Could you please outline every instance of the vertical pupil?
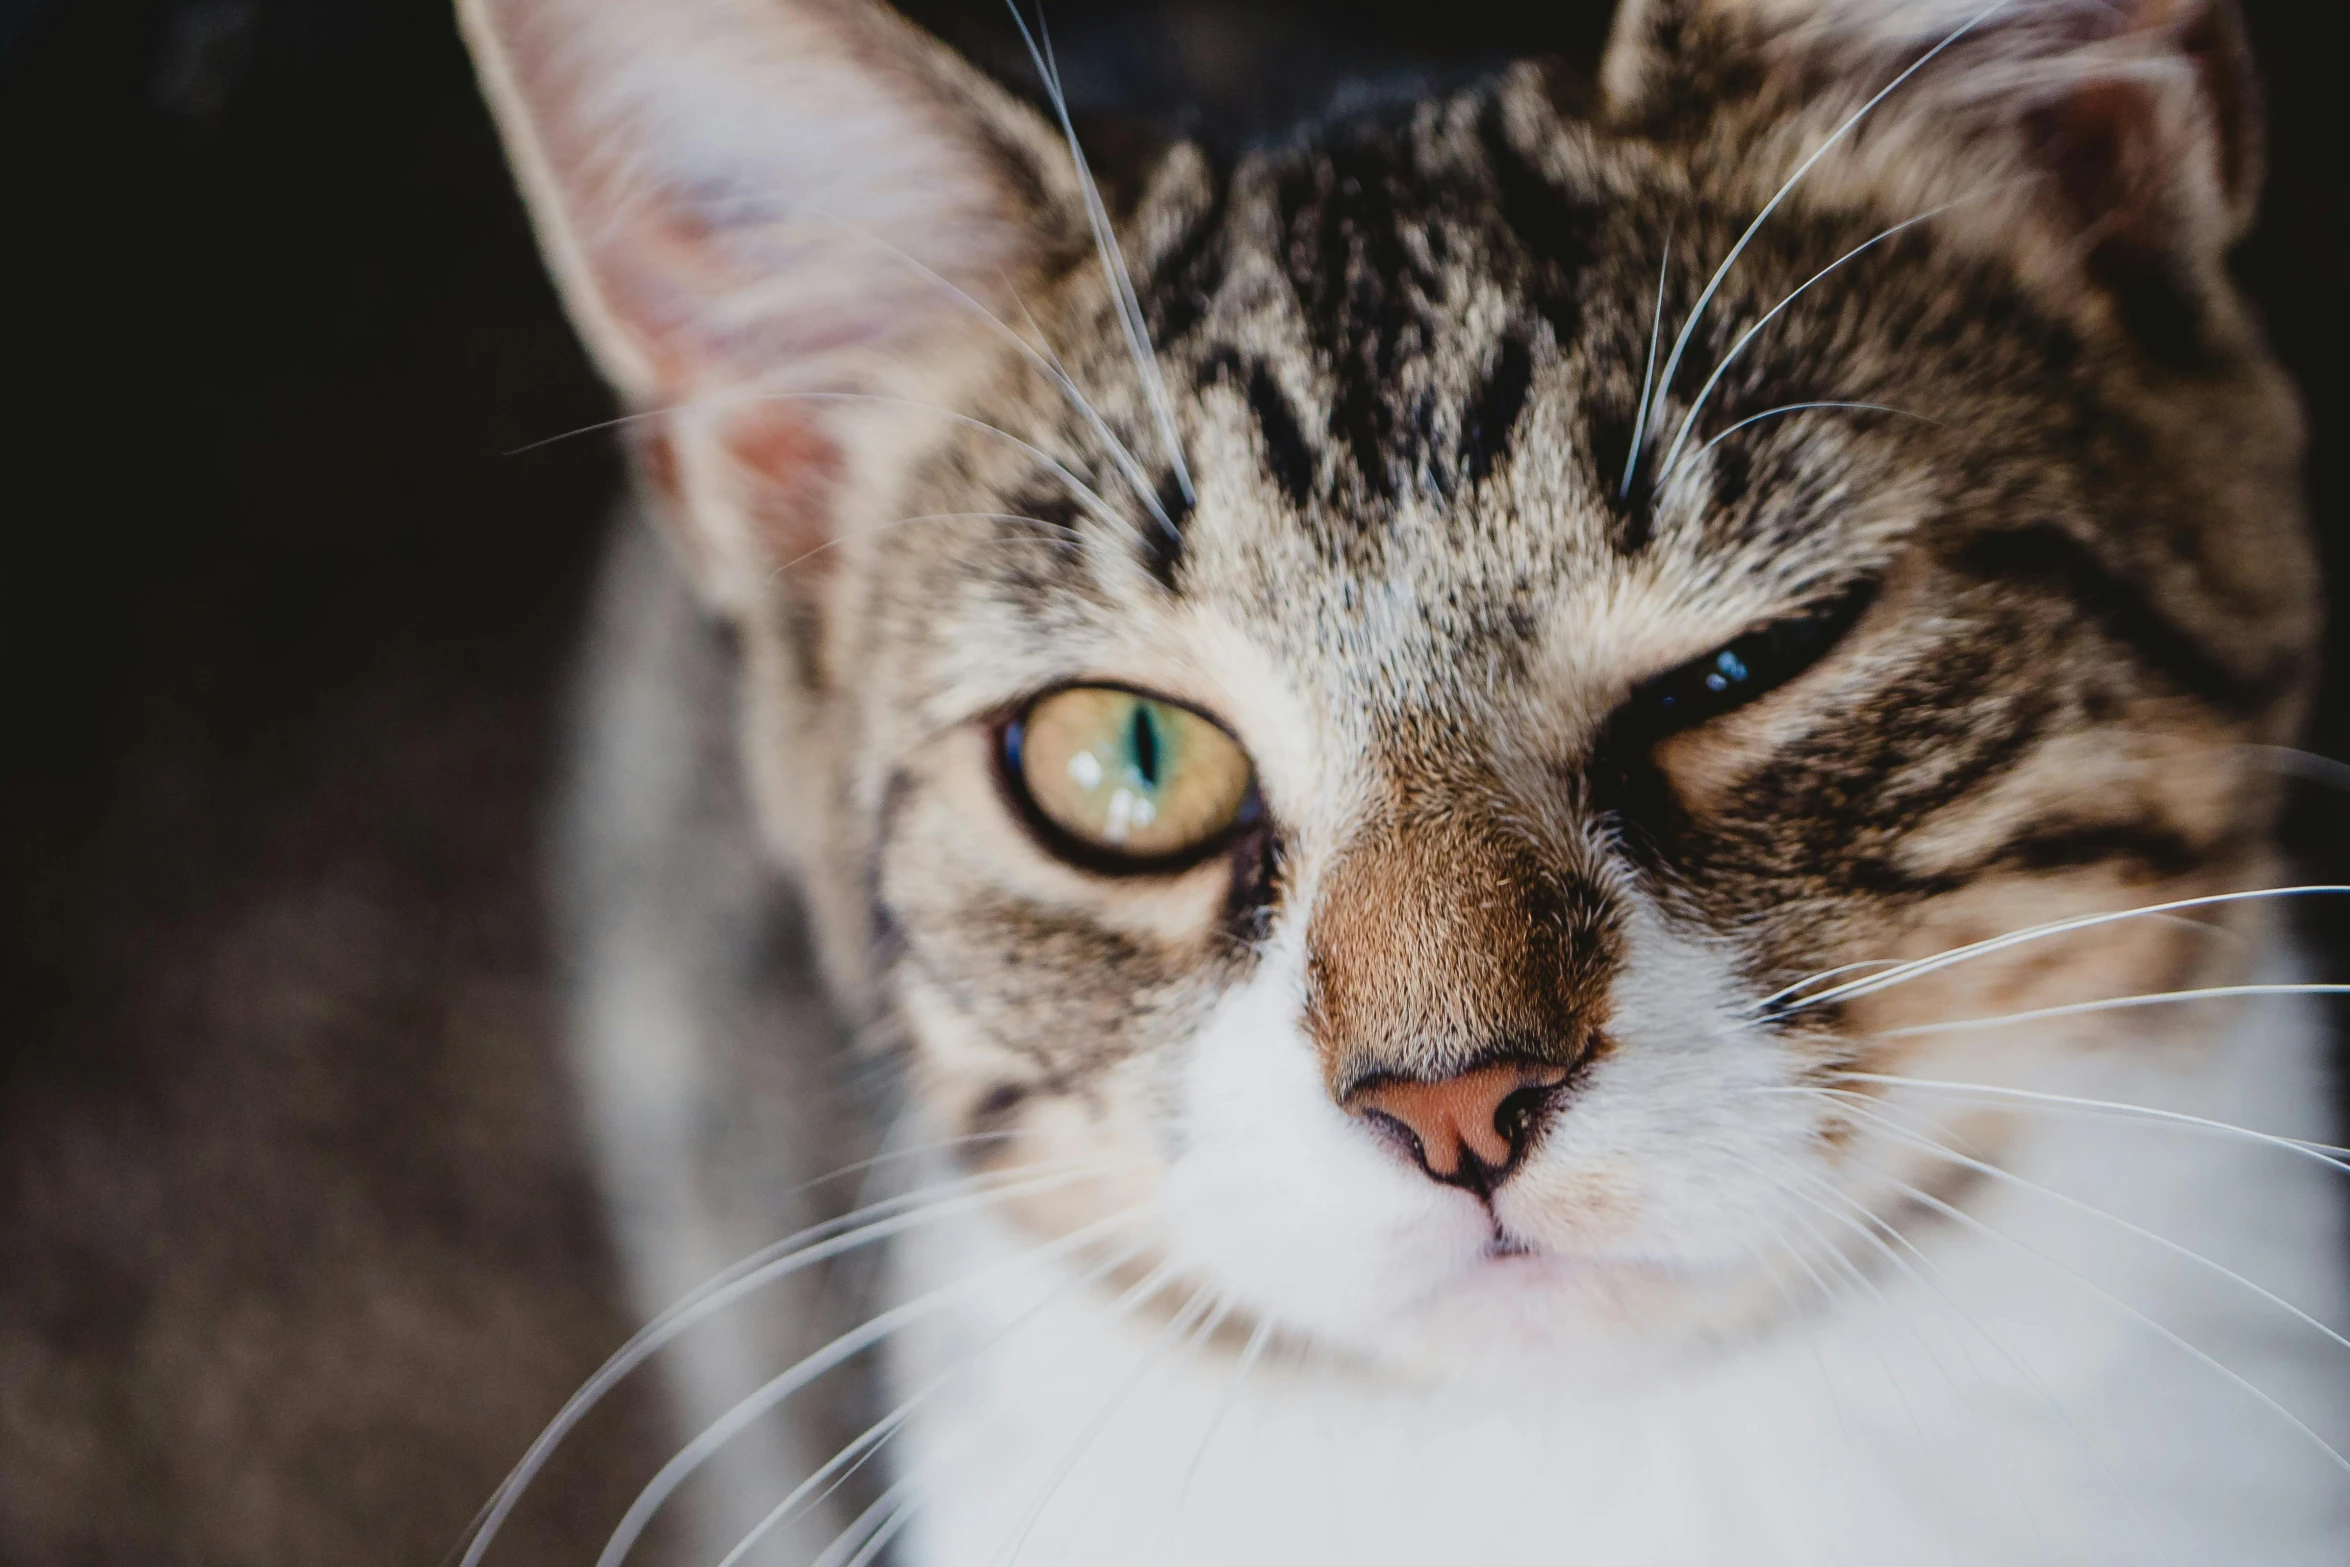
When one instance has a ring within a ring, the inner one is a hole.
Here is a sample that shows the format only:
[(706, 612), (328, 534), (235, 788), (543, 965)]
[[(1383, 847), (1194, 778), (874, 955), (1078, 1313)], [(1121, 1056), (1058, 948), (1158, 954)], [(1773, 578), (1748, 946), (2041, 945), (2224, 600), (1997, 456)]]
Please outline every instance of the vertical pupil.
[(1147, 704), (1137, 702), (1134, 708), (1129, 743), (1136, 770), (1142, 781), (1154, 790), (1158, 787), (1160, 758), (1157, 727)]

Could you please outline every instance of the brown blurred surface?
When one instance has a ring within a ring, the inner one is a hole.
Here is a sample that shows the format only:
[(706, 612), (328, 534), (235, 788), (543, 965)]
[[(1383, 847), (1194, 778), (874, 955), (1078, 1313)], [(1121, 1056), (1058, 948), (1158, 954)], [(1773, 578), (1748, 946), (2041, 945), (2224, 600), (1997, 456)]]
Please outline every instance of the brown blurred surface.
[[(0, 785), (0, 1563), (435, 1563), (539, 1424), (629, 1329), (555, 1057), (537, 842), (567, 657), (617, 469), (598, 436), (507, 454), (610, 411), (552, 304), (445, 13), (429, 0), (83, 0), (0, 33), (0, 273), (9, 320), (0, 344), (0, 674), (8, 707)], [(1223, 114), (1268, 118), (1336, 73), (1593, 46), (1605, 19), (1598, 5), (1119, 6), (1068, 2), (1050, 13), (1093, 96), (1166, 107), (1205, 81)], [(2348, 200), (2327, 5), (2271, 0), (2248, 7), (2272, 83), (2272, 199), (2244, 266), (2312, 400), (2315, 505), (2336, 584), (2344, 573)], [(508, 1560), (586, 1560), (663, 1438), (646, 1399), (620, 1399), (526, 1515)], [(909, 8), (1008, 69), (1012, 33), (988, 0), (936, 0)], [(2294, 829), (2315, 874), (2350, 880), (2341, 803), (2310, 795)], [(2337, 661), (2314, 744), (2350, 751), (2350, 706)]]

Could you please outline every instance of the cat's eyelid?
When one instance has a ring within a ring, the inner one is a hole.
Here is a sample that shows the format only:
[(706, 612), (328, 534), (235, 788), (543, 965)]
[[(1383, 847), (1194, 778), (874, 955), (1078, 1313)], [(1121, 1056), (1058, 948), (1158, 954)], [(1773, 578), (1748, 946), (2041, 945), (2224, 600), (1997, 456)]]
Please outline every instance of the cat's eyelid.
[(979, 716), (980, 721), (999, 726), (1055, 696), (1071, 691), (1093, 690), (1121, 692), (1171, 708), (1179, 709), (1210, 724), (1246, 751), (1248, 747), (1232, 724), (1225, 718), (1219, 708), (1191, 695), (1178, 693), (1142, 682), (1110, 676), (1084, 675), (1033, 687)]
[(1681, 656), (1657, 659), (1633, 677), (1629, 685), (1635, 692), (1660, 679), (1729, 650), (1752, 637), (1809, 624), (1834, 624), (1838, 637), (1856, 628), (1882, 590), (1883, 578), (1877, 573), (1830, 580), (1825, 586), (1816, 585), (1786, 600), (1785, 606), (1741, 620), (1726, 634), (1711, 632), (1705, 640), (1678, 641), (1686, 651)]

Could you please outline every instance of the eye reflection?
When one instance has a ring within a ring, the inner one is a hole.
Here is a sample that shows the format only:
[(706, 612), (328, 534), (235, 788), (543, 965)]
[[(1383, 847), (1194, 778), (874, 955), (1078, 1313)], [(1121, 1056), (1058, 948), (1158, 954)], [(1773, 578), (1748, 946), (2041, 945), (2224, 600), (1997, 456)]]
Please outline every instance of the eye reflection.
[(1254, 771), (1238, 745), (1212, 721), (1184, 707), (1115, 687), (1074, 687), (1041, 698), (1004, 732), (1006, 774), (1034, 817), (1077, 849), (1137, 864), (1174, 860), (1212, 844), (1239, 823), (1254, 806)]
[(1874, 584), (1867, 584), (1820, 608), (1773, 623), (1643, 684), (1634, 694), (1625, 716), (1652, 733), (1668, 733), (1698, 725), (1754, 700), (1803, 673), (1828, 652), (1860, 616), (1873, 596)]

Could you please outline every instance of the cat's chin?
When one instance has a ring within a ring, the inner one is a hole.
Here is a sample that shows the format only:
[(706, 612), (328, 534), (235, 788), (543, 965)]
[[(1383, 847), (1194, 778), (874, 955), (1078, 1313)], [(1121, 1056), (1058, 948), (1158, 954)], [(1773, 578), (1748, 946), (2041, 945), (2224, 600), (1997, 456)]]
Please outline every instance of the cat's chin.
[(1548, 1396), (1561, 1388), (1611, 1388), (1667, 1375), (1753, 1326), (1745, 1289), (1726, 1289), (1719, 1273), (1659, 1263), (1496, 1247), (1462, 1266), (1449, 1278), (1347, 1347), (1379, 1368), (1412, 1379), (1432, 1379), (1508, 1398)]

